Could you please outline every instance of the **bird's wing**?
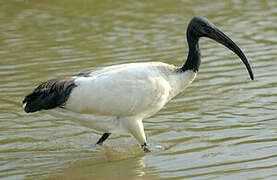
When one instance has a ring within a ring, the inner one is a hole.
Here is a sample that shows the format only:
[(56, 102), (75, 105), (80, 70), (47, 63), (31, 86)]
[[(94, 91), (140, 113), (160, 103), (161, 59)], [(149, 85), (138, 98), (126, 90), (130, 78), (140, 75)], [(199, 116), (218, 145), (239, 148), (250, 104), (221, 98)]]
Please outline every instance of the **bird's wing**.
[(154, 113), (161, 109), (168, 100), (169, 92), (171, 91), (171, 87), (167, 81), (166, 77), (162, 72), (159, 64), (139, 63), (141, 64), (131, 64), (115, 67), (113, 66), (111, 69), (101, 70), (102, 72), (95, 73), (90, 76), (84, 77), (79, 77), (74, 81), (77, 87), (73, 89), (67, 102), (65, 108), (76, 112), (100, 115), (128, 116), (133, 115)]

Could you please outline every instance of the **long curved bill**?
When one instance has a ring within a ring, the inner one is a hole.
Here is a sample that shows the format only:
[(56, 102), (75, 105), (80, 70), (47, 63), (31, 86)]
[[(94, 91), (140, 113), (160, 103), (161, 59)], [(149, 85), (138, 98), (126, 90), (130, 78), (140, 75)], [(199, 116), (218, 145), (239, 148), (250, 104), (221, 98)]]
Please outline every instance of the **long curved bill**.
[(231, 50), (240, 57), (240, 58), (245, 65), (248, 71), (249, 75), (252, 80), (254, 80), (254, 75), (250, 65), (247, 59), (247, 58), (240, 48), (226, 35), (221, 31), (217, 28), (215, 27), (214, 26), (209, 35), (210, 38), (213, 39), (218, 42), (222, 44)]

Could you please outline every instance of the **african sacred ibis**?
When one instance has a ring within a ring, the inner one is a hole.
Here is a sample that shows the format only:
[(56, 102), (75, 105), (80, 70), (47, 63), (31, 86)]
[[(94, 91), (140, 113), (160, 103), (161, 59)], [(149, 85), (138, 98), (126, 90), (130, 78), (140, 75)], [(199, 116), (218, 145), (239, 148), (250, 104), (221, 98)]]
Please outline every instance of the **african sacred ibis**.
[(23, 101), (24, 109), (27, 113), (31, 113), (41, 110), (45, 110), (61, 108), (73, 117), (81, 124), (104, 133), (96, 144), (101, 144), (108, 138), (110, 134), (119, 130), (124, 130), (132, 134), (140, 144), (144, 151), (148, 152), (147, 143), (142, 120), (151, 116), (158, 112), (162, 107), (174, 97), (185, 89), (195, 78), (199, 69), (200, 61), (199, 37), (208, 37), (222, 44), (237, 54), (245, 65), (252, 80), (254, 79), (254, 75), (246, 57), (239, 47), (227, 36), (206, 19), (202, 17), (194, 17), (190, 22), (187, 29), (187, 40), (189, 48), (189, 52), (185, 63), (182, 67), (178, 67), (160, 62), (135, 63), (116, 65), (102, 68), (98, 70), (80, 74), (76, 76), (49, 80), (39, 85), (31, 94), (27, 95)]

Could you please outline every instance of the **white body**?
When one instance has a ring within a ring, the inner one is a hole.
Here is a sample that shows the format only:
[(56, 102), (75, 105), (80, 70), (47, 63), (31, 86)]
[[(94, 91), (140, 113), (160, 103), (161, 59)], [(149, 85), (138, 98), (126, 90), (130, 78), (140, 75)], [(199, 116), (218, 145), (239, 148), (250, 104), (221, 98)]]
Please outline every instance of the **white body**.
[(126, 130), (132, 134), (141, 144), (146, 143), (146, 139), (142, 122), (143, 119), (151, 116), (156, 113), (169, 101), (175, 96), (184, 90), (196, 77), (196, 73), (192, 71), (178, 72), (175, 66), (157, 62), (151, 63), (137, 63), (117, 65), (108, 67), (92, 72), (86, 77), (76, 77), (75, 82), (77, 86), (72, 91), (65, 105), (65, 110), (72, 111), (68, 115), (74, 118), (74, 120), (83, 125), (106, 133), (112, 133), (121, 130)]

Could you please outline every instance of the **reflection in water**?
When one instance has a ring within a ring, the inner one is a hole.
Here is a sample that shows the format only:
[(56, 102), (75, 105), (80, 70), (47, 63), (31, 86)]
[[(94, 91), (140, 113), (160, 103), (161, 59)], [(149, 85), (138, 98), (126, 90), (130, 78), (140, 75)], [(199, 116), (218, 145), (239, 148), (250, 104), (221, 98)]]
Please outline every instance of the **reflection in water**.
[[(122, 0), (118, 1), (58, 1), (54, 4), (47, 1), (14, 1), (0, 2), (0, 32), (1, 36), (0, 51), (0, 178), (15, 179), (98, 179), (108, 178), (114, 176), (120, 179), (148, 179), (171, 178), (181, 179), (188, 178), (199, 178), (208, 179), (241, 177), (245, 179), (254, 178), (271, 179), (277, 176), (276, 131), (277, 88), (275, 80), (277, 63), (275, 62), (277, 45), (275, 21), (276, 1), (265, 1), (257, 0), (245, 1), (241, 0), (215, 1), (211, 3), (204, 1), (177, 0), (139, 1)], [(187, 52), (185, 29), (188, 22), (195, 14), (207, 17), (238, 44), (248, 57), (256, 77), (255, 81), (248, 80), (248, 75), (238, 58), (223, 47), (210, 40), (202, 39), (200, 43), (202, 54), (202, 62), (197, 79), (184, 93), (176, 98), (155, 116), (145, 121), (146, 133), (149, 137), (148, 141), (154, 146), (163, 146), (148, 154), (143, 154), (132, 137), (113, 135), (103, 148), (90, 146), (101, 136), (92, 130), (82, 127), (66, 118), (53, 116), (43, 112), (30, 115), (23, 112), (21, 105), (22, 98), (41, 82), (51, 78), (73, 75), (97, 67), (124, 63), (158, 61), (181, 65)]]
[[(153, 175), (148, 175), (144, 172), (151, 171), (152, 168), (145, 166), (143, 162), (145, 157), (124, 157), (127, 159), (120, 159), (118, 160), (114, 159), (118, 154), (113, 153), (109, 152), (105, 152), (101, 158), (107, 160), (104, 162), (99, 162), (95, 163), (95, 158), (88, 158), (71, 163), (68, 167), (58, 172), (61, 175), (55, 175), (52, 179), (104, 179), (141, 179), (139, 178), (148, 179), (158, 179)], [(74, 171), (71, 170), (74, 169)], [(93, 154), (96, 155), (98, 154)]]

